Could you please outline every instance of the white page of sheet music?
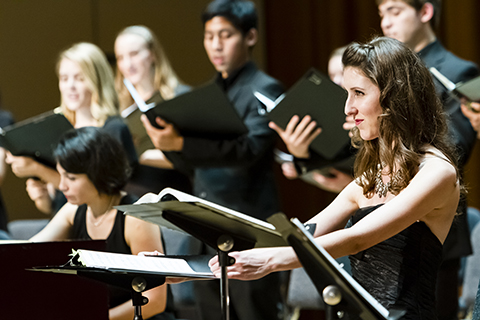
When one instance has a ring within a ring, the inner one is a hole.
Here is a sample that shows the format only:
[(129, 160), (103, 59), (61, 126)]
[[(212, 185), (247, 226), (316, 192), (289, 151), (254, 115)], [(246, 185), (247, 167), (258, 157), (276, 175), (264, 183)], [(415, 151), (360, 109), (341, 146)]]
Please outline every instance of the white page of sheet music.
[(150, 272), (158, 272), (172, 274), (202, 274), (209, 275), (209, 273), (196, 272), (190, 267), (186, 261), (182, 259), (161, 257), (150, 257), (125, 254), (120, 254), (104, 252), (85, 250), (78, 250), (77, 252), (80, 256), (80, 260), (87, 267), (107, 269), (121, 269)]

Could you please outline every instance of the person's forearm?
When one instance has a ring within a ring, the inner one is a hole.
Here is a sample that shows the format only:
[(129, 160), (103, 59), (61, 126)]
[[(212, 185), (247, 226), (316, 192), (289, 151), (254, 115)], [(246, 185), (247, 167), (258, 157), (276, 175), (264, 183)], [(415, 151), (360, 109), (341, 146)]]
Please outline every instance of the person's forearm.
[(34, 200), (35, 205), (38, 210), (43, 213), (47, 215), (53, 214), (52, 213), (52, 199), (48, 196), (50, 195), (43, 195), (45, 196), (41, 196)]
[(47, 183), (52, 183), (56, 189), (59, 189), (60, 180), (60, 176), (58, 172), (55, 170), (42, 164), (38, 163), (36, 172), (39, 179)]
[(6, 164), (5, 160), (6, 156), (6, 152), (5, 149), (1, 148), (0, 149), (0, 186), (1, 184), (2, 186), (6, 171)]
[(283, 247), (281, 252), (272, 256), (271, 264), (272, 272), (286, 271), (301, 267), (302, 266), (295, 252), (292, 247)]

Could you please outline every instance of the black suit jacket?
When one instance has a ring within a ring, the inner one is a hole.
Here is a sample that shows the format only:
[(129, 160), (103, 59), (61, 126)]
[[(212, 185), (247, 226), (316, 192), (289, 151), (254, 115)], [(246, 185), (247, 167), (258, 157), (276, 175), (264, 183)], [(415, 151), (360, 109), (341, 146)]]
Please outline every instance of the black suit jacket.
[(279, 202), (273, 172), (273, 150), (277, 137), (276, 133), (268, 127), (268, 119), (259, 113), (260, 104), (253, 94), (254, 91), (259, 91), (270, 97), (278, 97), (283, 91), (281, 84), (258, 69), (253, 62), (249, 62), (225, 82), (219, 76), (217, 80), (225, 89), (229, 99), (249, 130), (247, 134), (231, 140), (211, 139), (196, 137), (184, 137), (184, 146), (182, 151), (178, 153), (166, 152), (167, 157), (180, 169), (193, 171), (194, 191), (195, 195), (205, 199), (258, 218), (264, 219), (279, 211)]
[[(462, 168), (468, 160), (476, 140), (476, 134), (469, 121), (461, 112), (460, 103), (455, 99), (451, 97), (444, 86), (435, 78), (434, 79), (437, 93), (443, 104), (449, 120), (449, 130), (459, 154), (459, 167)], [(427, 68), (434, 67), (454, 83), (465, 81), (476, 77), (479, 73), (478, 67), (472, 62), (461, 59), (445, 49), (438, 40), (419, 51), (419, 55), (424, 62)]]
[[(459, 156), (458, 163), (460, 171), (463, 171), (463, 167), (470, 156), (476, 140), (476, 134), (467, 118), (461, 113), (460, 103), (449, 95), (445, 87), (434, 78), (437, 93), (443, 104), (448, 117), (448, 123), (449, 131), (457, 150)], [(438, 40), (425, 47), (418, 53), (428, 68), (434, 67), (454, 83), (468, 80), (477, 76), (479, 73), (477, 66), (472, 62), (461, 59), (445, 49)], [(444, 260), (468, 255), (472, 253), (470, 238), (466, 214), (466, 200), (460, 200), (459, 211), (463, 213), (455, 219), (449, 234), (444, 244)]]

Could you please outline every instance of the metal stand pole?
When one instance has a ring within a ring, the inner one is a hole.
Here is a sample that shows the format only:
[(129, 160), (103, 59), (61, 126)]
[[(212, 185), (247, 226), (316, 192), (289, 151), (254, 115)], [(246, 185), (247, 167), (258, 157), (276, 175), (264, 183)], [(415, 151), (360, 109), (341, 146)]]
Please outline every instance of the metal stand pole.
[(219, 263), (221, 269), (220, 288), (222, 320), (230, 320), (229, 305), (229, 294), (228, 285), (227, 266), (230, 265), (229, 260), (228, 252), (232, 249), (234, 245), (234, 241), (232, 237), (227, 235), (223, 235), (218, 238), (217, 242)]
[(339, 319), (343, 317), (343, 312), (339, 312), (336, 314), (334, 314), (334, 310), (333, 306), (334, 306), (340, 303), (342, 299), (342, 296), (340, 291), (337, 286), (332, 285), (326, 286), (322, 292), (322, 296), (325, 303), (326, 309), (326, 319), (329, 320)]
[(143, 320), (141, 309), (141, 307), (149, 302), (148, 298), (143, 296), (142, 293), (145, 290), (146, 286), (146, 280), (141, 277), (137, 277), (132, 280), (132, 303), (134, 307), (134, 320)]

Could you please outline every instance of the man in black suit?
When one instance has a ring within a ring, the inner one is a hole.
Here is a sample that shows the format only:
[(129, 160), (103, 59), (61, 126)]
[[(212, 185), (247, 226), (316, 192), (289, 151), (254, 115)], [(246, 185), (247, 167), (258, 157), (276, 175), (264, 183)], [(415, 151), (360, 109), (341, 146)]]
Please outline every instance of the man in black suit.
[[(381, 20), (381, 27), (384, 35), (391, 37), (403, 42), (412, 49), (418, 53), (428, 68), (434, 67), (454, 83), (471, 79), (479, 74), (478, 68), (474, 63), (461, 59), (445, 49), (437, 39), (434, 30), (439, 21), (440, 15), (441, 0), (377, 0), (378, 7)], [(440, 269), (437, 286), (437, 308), (439, 319), (457, 319), (458, 305), (458, 273), (461, 257), (471, 254), (471, 247), (468, 226), (466, 219), (466, 202), (462, 200), (458, 208), (463, 213), (452, 226), (451, 230), (444, 244), (444, 261)], [(462, 169), (469, 157), (474, 146), (476, 135), (469, 121), (461, 112), (460, 103), (451, 97), (444, 86), (435, 80), (437, 93), (441, 100), (449, 117), (449, 130), (459, 154), (459, 168)]]
[[(272, 166), (276, 134), (268, 126), (268, 119), (259, 113), (260, 105), (252, 92), (259, 91), (274, 99), (282, 93), (283, 89), (279, 82), (259, 70), (252, 61), (251, 54), (258, 37), (257, 26), (257, 15), (253, 3), (249, 1), (216, 0), (209, 4), (202, 16), (204, 27), (204, 47), (211, 62), (218, 73), (215, 80), (224, 90), (235, 109), (248, 129), (248, 133), (234, 139), (207, 139), (199, 137), (181, 136), (172, 125), (158, 118), (158, 124), (165, 129), (157, 129), (144, 119), (144, 125), (155, 146), (164, 152), (177, 168), (193, 169), (194, 192), (197, 196), (263, 220), (279, 210), (279, 203)], [(250, 282), (230, 281), (231, 319), (278, 319), (281, 302), (279, 273), (267, 278)], [(196, 293), (202, 319), (207, 320), (220, 319), (219, 292), (218, 282), (210, 281), (197, 281), (194, 285), (199, 288)]]

